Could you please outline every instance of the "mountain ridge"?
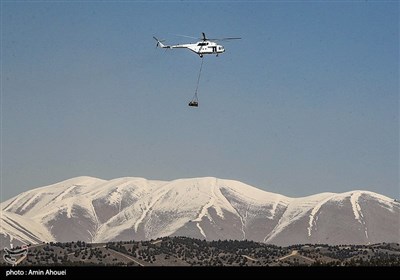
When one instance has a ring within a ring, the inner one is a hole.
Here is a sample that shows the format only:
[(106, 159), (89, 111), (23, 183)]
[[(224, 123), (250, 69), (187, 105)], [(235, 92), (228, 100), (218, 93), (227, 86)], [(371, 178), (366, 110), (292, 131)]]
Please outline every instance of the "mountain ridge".
[(382, 242), (400, 242), (399, 217), (399, 203), (389, 197), (369, 191), (358, 190), (341, 193), (322, 193), (298, 198), (294, 198), (262, 190), (239, 181), (210, 177), (188, 178), (169, 181), (153, 180), (137, 177), (125, 177), (107, 180), (86, 176), (80, 176), (50, 185), (26, 191), (1, 203), (0, 208), (2, 212), (0, 228), (0, 239), (2, 248), (13, 244), (20, 244), (58, 241), (62, 242), (71, 241), (101, 242), (125, 240), (148, 240), (166, 236), (182, 236), (210, 240), (226, 239), (249, 240), (280, 245), (287, 245), (303, 243), (350, 244), (364, 244)]

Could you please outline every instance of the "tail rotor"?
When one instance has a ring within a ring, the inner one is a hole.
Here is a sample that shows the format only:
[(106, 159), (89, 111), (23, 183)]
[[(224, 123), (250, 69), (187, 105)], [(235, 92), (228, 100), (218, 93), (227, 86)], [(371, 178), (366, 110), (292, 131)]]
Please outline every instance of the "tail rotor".
[(166, 40), (160, 40), (154, 36), (152, 37), (157, 41), (156, 45), (156, 49), (157, 47), (161, 47), (164, 48), (166, 46), (162, 43)]

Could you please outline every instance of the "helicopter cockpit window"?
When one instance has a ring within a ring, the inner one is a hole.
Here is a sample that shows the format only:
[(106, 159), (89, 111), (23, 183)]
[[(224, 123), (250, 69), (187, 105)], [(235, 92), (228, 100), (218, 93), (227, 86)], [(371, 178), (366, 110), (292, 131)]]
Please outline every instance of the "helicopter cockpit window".
[(199, 42), (197, 46), (204, 46), (209, 44), (207, 43), (200, 42), (200, 44)]

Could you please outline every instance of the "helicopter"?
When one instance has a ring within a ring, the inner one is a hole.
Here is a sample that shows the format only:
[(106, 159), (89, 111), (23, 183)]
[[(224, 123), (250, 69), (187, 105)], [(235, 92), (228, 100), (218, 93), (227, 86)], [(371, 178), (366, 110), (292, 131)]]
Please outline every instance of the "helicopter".
[[(206, 38), (205, 32), (202, 32), (202, 38), (198, 39), (202, 40), (195, 43), (184, 44), (170, 45), (163, 45), (164, 40), (160, 40), (153, 36), (153, 37), (157, 42), (156, 47), (159, 47), (168, 49), (181, 48), (185, 48), (197, 54), (202, 58), (207, 54), (214, 54), (217, 56), (220, 54), (226, 52), (223, 46), (216, 43), (216, 41), (222, 41), (240, 39), (242, 38), (237, 37), (233, 37), (217, 39), (212, 39)], [(193, 37), (183, 36), (186, 37), (197, 39)]]

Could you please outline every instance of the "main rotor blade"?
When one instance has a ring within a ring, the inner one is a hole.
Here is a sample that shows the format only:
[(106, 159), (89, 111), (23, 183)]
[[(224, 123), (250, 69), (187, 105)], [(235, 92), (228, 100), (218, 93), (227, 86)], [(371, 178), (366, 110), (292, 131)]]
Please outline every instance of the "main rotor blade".
[(207, 38), (204, 32), (202, 32), (202, 36), (201, 38), (190, 36), (179, 34), (173, 34), (173, 35), (181, 37), (189, 38), (198, 40), (209, 41), (225, 41), (230, 40), (243, 39), (240, 37), (235, 37), (217, 38)]
[(221, 41), (234, 40), (239, 39), (243, 39), (239, 37), (227, 37), (229, 38), (224, 38), (210, 39), (209, 40)]
[(176, 36), (189, 38), (194, 39), (199, 39), (199, 38), (191, 36), (184, 35), (178, 34), (172, 34)]

